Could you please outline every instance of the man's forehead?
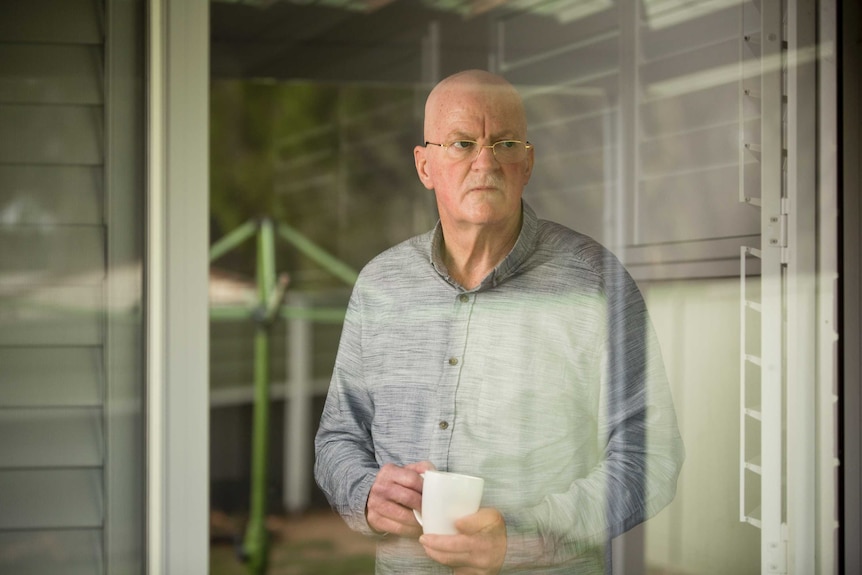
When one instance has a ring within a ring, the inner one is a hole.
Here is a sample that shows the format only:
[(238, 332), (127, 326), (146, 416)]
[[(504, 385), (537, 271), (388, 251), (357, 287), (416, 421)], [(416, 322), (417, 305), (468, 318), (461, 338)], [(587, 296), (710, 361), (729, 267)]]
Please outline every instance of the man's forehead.
[(522, 129), (525, 122), (520, 101), (516, 98), (498, 98), (486, 97), (487, 94), (471, 92), (455, 92), (449, 97), (442, 97), (431, 104), (426, 112), (426, 123), (438, 130), (443, 130), (454, 135), (461, 133), (465, 135), (475, 134), (476, 130), (490, 130), (501, 135), (510, 135)]
[(439, 86), (430, 94), (431, 101), (474, 100), (478, 101), (507, 99), (518, 100), (519, 96), (512, 86), (505, 84), (492, 84), (468, 79), (450, 82)]

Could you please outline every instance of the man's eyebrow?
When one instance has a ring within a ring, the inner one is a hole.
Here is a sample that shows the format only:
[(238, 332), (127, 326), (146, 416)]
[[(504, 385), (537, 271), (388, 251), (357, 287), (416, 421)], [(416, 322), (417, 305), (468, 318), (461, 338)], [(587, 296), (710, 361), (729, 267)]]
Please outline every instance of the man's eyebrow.
[(466, 133), (461, 131), (457, 131), (449, 134), (448, 136), (448, 140), (451, 141), (467, 140), (476, 141), (477, 138)]
[[(466, 132), (457, 131), (449, 134), (447, 138), (449, 142), (465, 140), (476, 141), (482, 139), (475, 136), (467, 134)], [(513, 132), (508, 131), (503, 133), (505, 135), (495, 135), (490, 138), (490, 143), (494, 143), (502, 141), (515, 140), (519, 140), (518, 136)]]

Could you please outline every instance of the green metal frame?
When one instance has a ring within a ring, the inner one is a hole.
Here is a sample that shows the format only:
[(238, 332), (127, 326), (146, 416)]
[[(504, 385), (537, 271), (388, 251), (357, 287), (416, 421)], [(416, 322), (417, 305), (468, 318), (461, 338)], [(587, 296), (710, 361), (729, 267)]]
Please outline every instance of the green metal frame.
[(254, 376), (251, 477), (249, 518), (239, 555), (248, 564), (251, 574), (260, 575), (266, 573), (268, 560), (268, 539), (265, 525), (267, 460), (268, 448), (270, 367), (269, 346), (271, 326), (279, 318), (300, 318), (323, 322), (341, 322), (346, 311), (341, 308), (305, 308), (285, 306), (283, 302), (287, 287), (287, 275), (276, 277), (275, 250), (276, 234), (339, 279), (352, 286), (356, 280), (358, 273), (288, 225), (265, 218), (244, 223), (217, 242), (210, 248), (210, 264), (255, 235), (257, 239), (256, 280), (258, 291), (257, 305), (252, 307), (235, 306), (211, 308), (210, 313), (213, 319), (249, 318), (255, 322), (254, 351)]

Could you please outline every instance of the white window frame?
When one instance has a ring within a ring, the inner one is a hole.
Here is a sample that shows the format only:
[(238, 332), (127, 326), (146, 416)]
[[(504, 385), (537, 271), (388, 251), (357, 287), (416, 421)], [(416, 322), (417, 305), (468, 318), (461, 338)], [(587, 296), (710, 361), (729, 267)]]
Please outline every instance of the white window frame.
[(147, 225), (146, 310), (147, 402), (147, 573), (155, 575), (208, 572), (208, 423), (208, 194), (209, 4), (207, 0), (148, 0), (148, 92)]

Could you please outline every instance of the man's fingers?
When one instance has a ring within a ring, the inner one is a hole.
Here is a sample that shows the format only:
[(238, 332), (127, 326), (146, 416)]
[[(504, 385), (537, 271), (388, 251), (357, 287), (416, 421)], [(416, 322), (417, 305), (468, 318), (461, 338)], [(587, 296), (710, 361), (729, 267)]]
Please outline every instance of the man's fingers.
[[(415, 538), (421, 535), (421, 528), (418, 524), (412, 525), (407, 525), (399, 521), (386, 517), (378, 517), (374, 523), (378, 532), (385, 533), (389, 533), (403, 537)], [(371, 523), (370, 518), (368, 523)]]
[(401, 505), (411, 508), (418, 508), (421, 503), (422, 478), (414, 471), (404, 468), (400, 468), (391, 464), (386, 464), (380, 471), (371, 489), (370, 497), (377, 497), (387, 501), (393, 501)]
[(506, 528), (504, 519), (497, 509), (485, 508), (456, 522), (456, 527), (460, 533), (456, 535), (422, 535), (419, 540), (428, 556), (435, 561), (454, 568), (457, 575), (498, 573), (504, 561), (506, 550)]
[(429, 461), (419, 461), (421, 462), (412, 463), (405, 466), (405, 469), (408, 469), (414, 471), (419, 474), (423, 473), (429, 470), (436, 470), (436, 466)]
[(496, 509), (490, 508), (483, 508), (475, 513), (462, 517), (455, 522), (455, 527), (461, 533), (468, 534), (474, 534), (489, 530), (499, 526), (503, 520), (501, 515)]
[(369, 525), (378, 532), (387, 532), (405, 536), (416, 537), (422, 532), (412, 511), (421, 507), (422, 478), (415, 469), (404, 468), (388, 463), (380, 469), (371, 488), (366, 505), (366, 517)]
[(467, 565), (470, 558), (471, 550), (471, 545), (469, 539), (465, 536), (461, 535), (451, 536), (444, 536), (429, 534), (420, 536), (419, 541), (425, 549), (427, 555), (432, 559), (447, 566), (454, 567)]

